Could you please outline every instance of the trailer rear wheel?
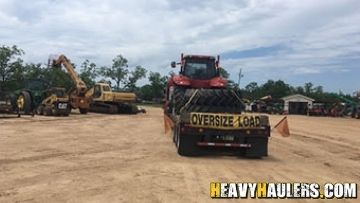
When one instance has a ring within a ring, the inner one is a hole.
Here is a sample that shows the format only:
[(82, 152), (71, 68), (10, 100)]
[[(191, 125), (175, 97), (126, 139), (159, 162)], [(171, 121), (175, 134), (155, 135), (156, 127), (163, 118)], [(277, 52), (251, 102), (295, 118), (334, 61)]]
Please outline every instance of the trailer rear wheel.
[(195, 156), (199, 155), (199, 148), (198, 150), (196, 135), (188, 134), (182, 134), (180, 128), (178, 128), (176, 134), (176, 139), (177, 151), (179, 155), (184, 156)]
[(248, 138), (246, 142), (248, 143), (246, 144), (251, 144), (251, 147), (247, 149), (246, 148), (245, 155), (246, 157), (251, 158), (260, 158), (268, 155), (268, 138), (254, 137), (252, 138)]

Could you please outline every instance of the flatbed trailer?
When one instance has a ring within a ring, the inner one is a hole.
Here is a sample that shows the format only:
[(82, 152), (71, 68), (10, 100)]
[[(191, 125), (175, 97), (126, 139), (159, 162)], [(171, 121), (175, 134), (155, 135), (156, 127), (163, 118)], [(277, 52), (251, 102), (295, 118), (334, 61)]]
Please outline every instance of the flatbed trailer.
[[(214, 113), (191, 112), (189, 113), (184, 113), (179, 116), (170, 116), (174, 124), (173, 129), (173, 140), (176, 145), (179, 154), (185, 156), (196, 156), (211, 152), (229, 152), (237, 155), (249, 157), (262, 157), (268, 155), (268, 142), (270, 135), (270, 127), (268, 117), (263, 115)], [(196, 123), (195, 115), (201, 115), (208, 116), (206, 123), (203, 119), (202, 123)], [(214, 119), (214, 122), (211, 122), (211, 115)], [(220, 117), (224, 118), (223, 119), (220, 125)], [(219, 122), (216, 123), (217, 118), (219, 118)]]

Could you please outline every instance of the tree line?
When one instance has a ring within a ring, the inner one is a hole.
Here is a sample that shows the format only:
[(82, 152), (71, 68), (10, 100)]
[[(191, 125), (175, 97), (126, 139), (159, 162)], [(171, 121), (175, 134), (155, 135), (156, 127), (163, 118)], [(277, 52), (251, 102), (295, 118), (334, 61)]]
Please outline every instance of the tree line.
[[(152, 100), (155, 98), (162, 98), (163, 90), (165, 88), (167, 80), (167, 76), (164, 76), (157, 72), (147, 71), (148, 70), (140, 65), (133, 67), (129, 67), (127, 59), (121, 55), (117, 55), (112, 61), (112, 66), (98, 66), (96, 63), (86, 60), (79, 65), (79, 67), (73, 63), (72, 64), (79, 74), (80, 78), (86, 83), (88, 87), (92, 87), (97, 82), (104, 82), (109, 83), (112, 88), (116, 91), (128, 91), (135, 92), (142, 100)], [(25, 53), (24, 51), (16, 46), (9, 47), (7, 46), (0, 46), (0, 90), (10, 92), (26, 88), (29, 81), (39, 80), (44, 82), (49, 87), (62, 87), (69, 89), (74, 85), (66, 70), (53, 68), (49, 67), (49, 64), (24, 63), (22, 58)], [(149, 84), (138, 86), (138, 81), (145, 78), (148, 78)]]
[[(135, 92), (140, 99), (150, 101), (159, 101), (163, 97), (163, 93), (168, 77), (156, 72), (149, 71), (141, 65), (133, 67), (129, 67), (127, 59), (121, 55), (117, 55), (112, 61), (111, 66), (98, 66), (96, 63), (86, 60), (79, 65), (73, 64), (82, 80), (86, 83), (88, 87), (92, 87), (96, 82), (107, 82), (116, 91), (128, 91)], [(22, 58), (25, 52), (16, 46), (9, 47), (7, 46), (0, 46), (0, 91), (15, 91), (26, 87), (28, 81), (35, 80), (45, 81), (49, 87), (64, 87), (69, 90), (73, 85), (73, 83), (66, 71), (61, 69), (50, 68), (46, 64), (24, 63)], [(244, 87), (240, 91), (243, 97), (252, 101), (270, 95), (273, 99), (278, 100), (283, 97), (293, 94), (301, 94), (313, 98), (318, 101), (331, 103), (338, 102), (343, 102), (339, 98), (344, 97), (351, 100), (351, 95), (345, 95), (341, 93), (332, 93), (324, 92), (322, 86), (315, 86), (311, 83), (306, 83), (302, 86), (295, 87), (288, 84), (281, 80), (269, 80), (263, 84), (259, 84), (256, 82), (251, 82)], [(239, 90), (237, 86), (233, 81), (229, 80), (228, 88)], [(229, 79), (229, 74), (225, 69), (221, 69), (221, 75), (225, 78)], [(138, 81), (148, 78), (148, 83), (138, 87)]]

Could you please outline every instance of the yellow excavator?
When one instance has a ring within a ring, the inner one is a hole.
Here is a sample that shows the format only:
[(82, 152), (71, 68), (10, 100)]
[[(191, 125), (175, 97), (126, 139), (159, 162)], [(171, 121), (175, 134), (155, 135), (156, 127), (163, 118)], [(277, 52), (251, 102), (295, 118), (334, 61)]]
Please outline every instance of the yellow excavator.
[(60, 70), (62, 66), (64, 66), (68, 73), (70, 77), (73, 81), (75, 85), (74, 87), (70, 89), (69, 94), (69, 96), (71, 108), (75, 109), (79, 109), (79, 110), (81, 114), (85, 114), (89, 111), (90, 105), (90, 98), (86, 97), (87, 86), (86, 85), (81, 79), (76, 72), (70, 61), (64, 55), (60, 55), (57, 59), (52, 59), (52, 64), (51, 62), (52, 67), (59, 68)]
[(53, 66), (61, 68), (61, 64), (65, 67), (69, 75), (76, 85), (70, 93), (70, 99), (72, 108), (79, 108), (80, 112), (85, 110), (93, 112), (115, 114), (122, 113), (126, 114), (145, 113), (145, 110), (139, 108), (134, 104), (136, 100), (136, 94), (129, 92), (112, 92), (110, 85), (106, 83), (96, 83), (92, 88), (88, 89), (85, 83), (81, 79), (76, 72), (70, 61), (64, 55), (60, 55), (57, 60), (53, 60)]

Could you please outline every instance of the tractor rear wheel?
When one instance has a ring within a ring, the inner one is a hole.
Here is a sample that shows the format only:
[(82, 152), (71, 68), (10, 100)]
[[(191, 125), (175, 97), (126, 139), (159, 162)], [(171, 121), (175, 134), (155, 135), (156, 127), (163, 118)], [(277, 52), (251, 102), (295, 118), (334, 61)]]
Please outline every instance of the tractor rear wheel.
[(237, 95), (234, 91), (226, 89), (200, 89), (196, 91), (193, 89), (189, 89), (185, 94), (188, 100), (189, 99), (193, 98), (185, 108), (186, 112), (208, 112), (219, 113), (223, 112), (232, 113), (241, 113), (244, 109), (244, 105), (240, 99), (239, 95)]
[(187, 101), (187, 99), (185, 97), (185, 93), (186, 89), (182, 87), (175, 86), (174, 89), (174, 91), (171, 100), (172, 112), (176, 113), (174, 114), (179, 114), (181, 109), (185, 104)]
[(26, 91), (22, 91), (17, 100), (17, 104), (19, 111), (23, 112), (28, 115), (32, 113), (32, 101), (30, 93)]

